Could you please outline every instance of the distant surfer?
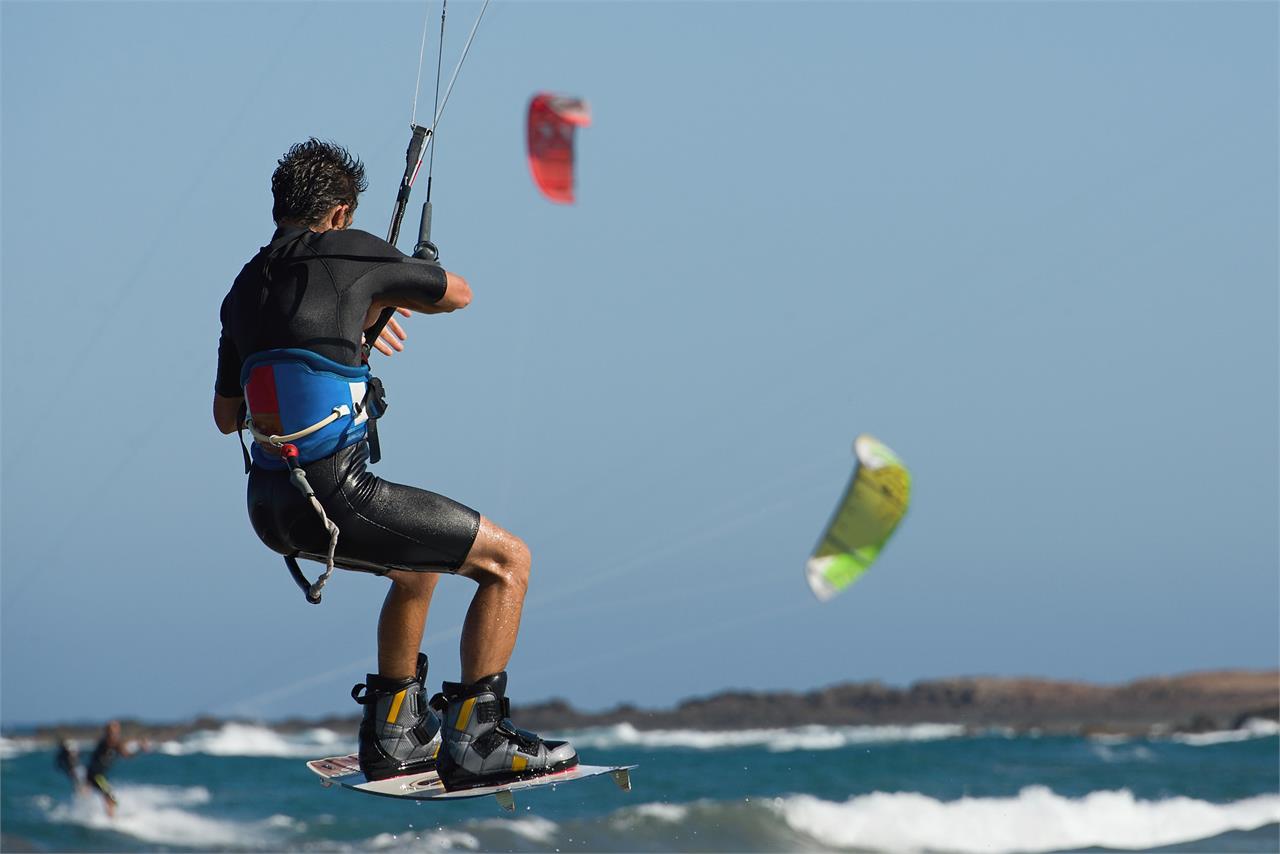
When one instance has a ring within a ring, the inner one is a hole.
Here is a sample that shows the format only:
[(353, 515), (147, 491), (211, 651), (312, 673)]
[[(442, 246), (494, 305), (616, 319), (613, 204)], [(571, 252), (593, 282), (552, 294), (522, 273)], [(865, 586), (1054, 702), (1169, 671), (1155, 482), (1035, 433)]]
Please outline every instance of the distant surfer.
[[(114, 817), (118, 801), (107, 779), (106, 774), (117, 759), (134, 757), (138, 751), (130, 748), (121, 738), (121, 728), (118, 721), (112, 720), (105, 725), (103, 733), (89, 759), (86, 770), (86, 779), (89, 785), (98, 791), (104, 799), (104, 805), (108, 817)], [(144, 742), (142, 749), (147, 749)]]
[(81, 776), (81, 770), (78, 750), (74, 743), (68, 738), (61, 738), (55, 758), (55, 765), (70, 781), (77, 795), (83, 793), (85, 788), (84, 781)]
[[(333, 547), (337, 566), (383, 574), (392, 582), (377, 623), (378, 670), (351, 691), (365, 710), (359, 732), (359, 767), (372, 780), (437, 768), (449, 788), (485, 785), (567, 769), (577, 764), (577, 754), (568, 742), (546, 741), (510, 723), (505, 671), (516, 640), (531, 567), (527, 545), (474, 510), (436, 493), (383, 480), (367, 470), (371, 452), (363, 421), (382, 409), (362, 359), (362, 337), (385, 308), (439, 315), (467, 307), (473, 295), (464, 277), (444, 270), (434, 258), (409, 257), (376, 235), (350, 228), (360, 192), (367, 188), (363, 165), (338, 145), (313, 139), (291, 147), (272, 175), (274, 233), (270, 241), (244, 266), (223, 302), (213, 416), (223, 434), (239, 430), (245, 400), (254, 438), (248, 484), (248, 512), (255, 531), (268, 548), (287, 556), (323, 557)], [(419, 651), (428, 609), (440, 573), (455, 573), (478, 583), (463, 626), (460, 645), (462, 682), (444, 682), (442, 692), (428, 701), (425, 686), (427, 661)], [(387, 355), (402, 348), (404, 330), (394, 321), (373, 346)], [(419, 443), (435, 453), (448, 453), (447, 442), (437, 435)], [(327, 520), (339, 530), (334, 547)], [(435, 368), (456, 375), (458, 364)]]

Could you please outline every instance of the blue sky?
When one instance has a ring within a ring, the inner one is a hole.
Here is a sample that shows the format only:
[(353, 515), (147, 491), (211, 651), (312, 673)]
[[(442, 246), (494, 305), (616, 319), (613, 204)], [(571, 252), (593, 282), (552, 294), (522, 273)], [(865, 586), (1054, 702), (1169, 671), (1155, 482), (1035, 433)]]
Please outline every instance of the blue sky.
[[(450, 494), (524, 537), (534, 551), (534, 579), (510, 678), (515, 703), (559, 696), (591, 709), (626, 701), (653, 707), (724, 689), (805, 689), (846, 680), (906, 681), (967, 673), (1113, 680), (1207, 668), (1277, 666), (1280, 637), (1280, 366), (1277, 248), (1277, 8), (1274, 3), (493, 3), (438, 130), (433, 227), (445, 264), (470, 278), (476, 298), (464, 313), (412, 319), (408, 351), (377, 364), (390, 396), (381, 475)], [(3, 56), (3, 434), (0, 563), (0, 714), (5, 724), (127, 715), (164, 721), (209, 712), (270, 718), (358, 711), (346, 692), (373, 665), (375, 620), (386, 582), (343, 572), (312, 608), (247, 525), (238, 447), (213, 429), (209, 413), (220, 300), (240, 267), (271, 235), (269, 177), (281, 152), (311, 134), (340, 141), (364, 159), (371, 180), (355, 225), (384, 234), (403, 160), (423, 18), (438, 22), (437, 3), (5, 3), (0, 8)], [(862, 431), (886, 440), (914, 470), (914, 506), (878, 565), (843, 597), (819, 606), (801, 570), (852, 468), (851, 442)], [(595, 122), (579, 135), (578, 204), (553, 207), (533, 190), (523, 153), (523, 108), (539, 89), (586, 96)], [(445, 579), (426, 630), (434, 681), (457, 678), (456, 634), (473, 585)], [(480, 5), (453, 0), (445, 49), (447, 76)]]

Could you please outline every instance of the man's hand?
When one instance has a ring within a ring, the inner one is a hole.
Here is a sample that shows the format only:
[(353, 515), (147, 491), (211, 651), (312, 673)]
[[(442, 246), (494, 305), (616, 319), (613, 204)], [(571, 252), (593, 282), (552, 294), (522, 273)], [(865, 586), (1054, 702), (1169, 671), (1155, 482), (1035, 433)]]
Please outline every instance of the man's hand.
[[(378, 352), (388, 356), (404, 350), (403, 342), (407, 339), (407, 334), (399, 322), (393, 315), (381, 332), (378, 339), (373, 346)], [(410, 317), (413, 313), (405, 308), (396, 308), (395, 312), (405, 317)], [(375, 322), (380, 310), (373, 312)], [(372, 325), (372, 320), (366, 326)]]

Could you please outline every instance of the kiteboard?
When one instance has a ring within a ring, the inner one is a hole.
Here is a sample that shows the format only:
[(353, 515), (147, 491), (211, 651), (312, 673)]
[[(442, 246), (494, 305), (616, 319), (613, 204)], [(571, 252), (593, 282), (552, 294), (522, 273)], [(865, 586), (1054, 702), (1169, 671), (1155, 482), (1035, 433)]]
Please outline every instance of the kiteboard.
[(321, 778), (322, 785), (326, 787), (337, 785), (353, 790), (386, 797), (436, 801), (476, 798), (493, 795), (503, 809), (510, 812), (515, 810), (515, 791), (561, 784), (609, 774), (616, 786), (623, 791), (631, 790), (630, 771), (639, 766), (603, 766), (579, 765), (563, 771), (496, 785), (448, 791), (434, 770), (368, 782), (359, 769), (357, 753), (308, 761), (306, 767)]

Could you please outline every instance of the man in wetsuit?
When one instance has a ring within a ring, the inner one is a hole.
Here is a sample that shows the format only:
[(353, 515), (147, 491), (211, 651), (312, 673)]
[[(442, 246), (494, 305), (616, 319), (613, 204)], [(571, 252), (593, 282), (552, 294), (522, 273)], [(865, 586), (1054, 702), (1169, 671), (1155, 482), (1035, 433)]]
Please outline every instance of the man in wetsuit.
[[(369, 445), (363, 438), (303, 467), (315, 498), (339, 530), (336, 565), (384, 574), (391, 582), (377, 626), (378, 671), (351, 692), (365, 710), (358, 737), (361, 770), (372, 780), (436, 768), (449, 788), (483, 785), (565, 769), (577, 764), (577, 754), (567, 742), (547, 742), (510, 724), (505, 670), (515, 643), (531, 566), (527, 545), (474, 510), (432, 492), (383, 480), (368, 471)], [(340, 376), (362, 365), (362, 335), (386, 307), (439, 315), (467, 307), (472, 297), (468, 282), (431, 260), (407, 257), (377, 236), (350, 227), (360, 192), (366, 188), (362, 164), (339, 146), (313, 139), (293, 147), (280, 161), (272, 179), (276, 230), (270, 243), (245, 265), (221, 306), (222, 327), (213, 410), (215, 423), (223, 433), (236, 432), (247, 387), (251, 420), (258, 422), (254, 373), (268, 361), (274, 366), (301, 359), (306, 369), (270, 376), (272, 399), (297, 391), (276, 386), (309, 379), (317, 370)], [(323, 520), (280, 462), (281, 449), (258, 439), (248, 483), (249, 517), (262, 542), (281, 554), (325, 555), (329, 542)], [(426, 616), (440, 572), (462, 575), (478, 584), (461, 632), (461, 682), (447, 682), (429, 703), (425, 691), (426, 657), (419, 652)]]
[(136, 751), (130, 749), (121, 738), (121, 729), (118, 721), (112, 720), (105, 725), (103, 733), (88, 761), (86, 772), (87, 782), (103, 796), (107, 816), (113, 818), (118, 802), (106, 776), (107, 772), (118, 758), (129, 758), (136, 755)]

